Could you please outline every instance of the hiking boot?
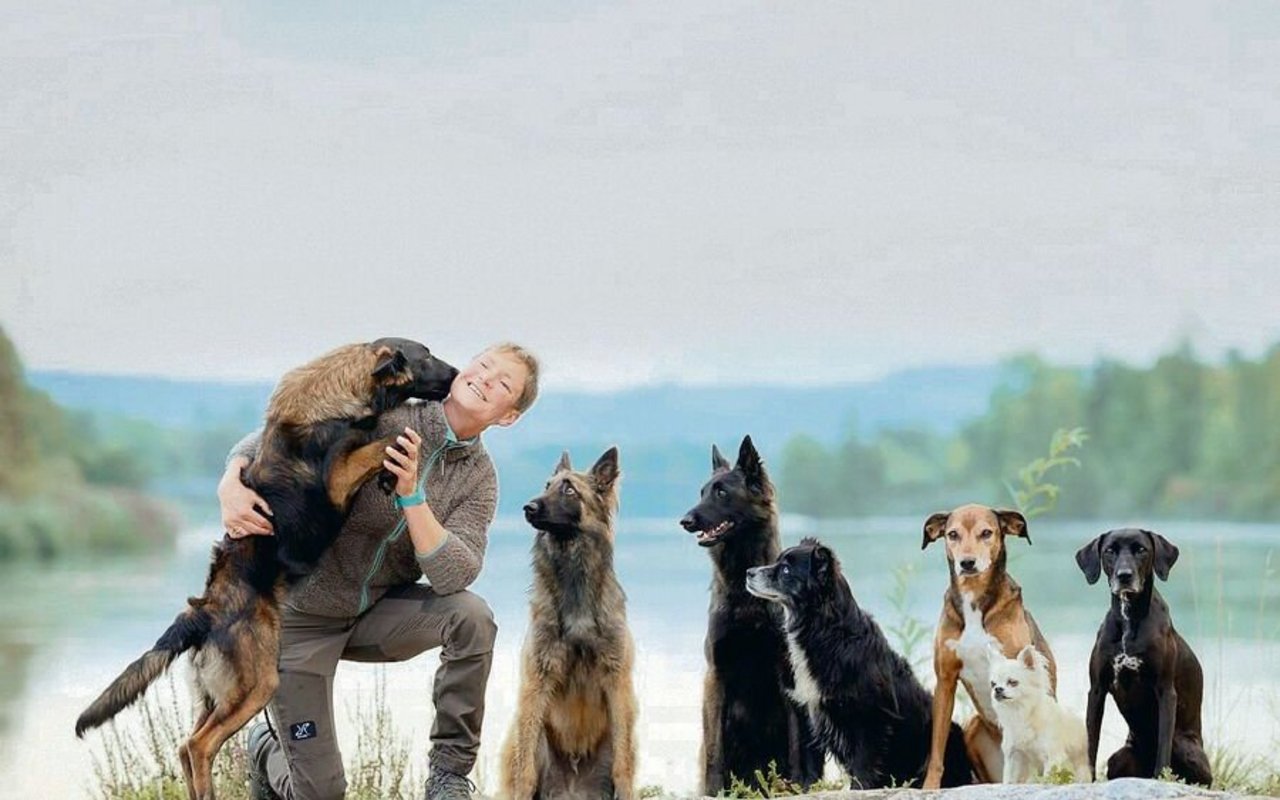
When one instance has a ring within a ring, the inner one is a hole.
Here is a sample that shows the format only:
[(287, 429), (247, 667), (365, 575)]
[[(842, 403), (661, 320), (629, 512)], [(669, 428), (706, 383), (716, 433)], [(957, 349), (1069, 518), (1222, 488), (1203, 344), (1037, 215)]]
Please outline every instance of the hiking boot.
[(472, 794), (475, 790), (475, 785), (464, 775), (449, 771), (440, 767), (432, 766), (430, 770), (425, 789), (425, 800), (472, 800)]
[(268, 783), (266, 772), (266, 753), (270, 744), (274, 743), (274, 735), (265, 721), (259, 721), (249, 729), (246, 746), (248, 758), (249, 790), (250, 800), (281, 800)]

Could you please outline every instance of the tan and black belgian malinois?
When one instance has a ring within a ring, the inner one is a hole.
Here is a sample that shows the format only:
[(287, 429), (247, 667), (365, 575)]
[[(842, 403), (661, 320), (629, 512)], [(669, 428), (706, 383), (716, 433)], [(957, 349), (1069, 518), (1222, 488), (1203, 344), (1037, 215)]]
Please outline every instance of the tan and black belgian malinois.
[(587, 473), (573, 471), (566, 451), (542, 494), (524, 506), (525, 517), (537, 531), (532, 549), (534, 574), (529, 628), (522, 655), (522, 678), (517, 710), (504, 747), (502, 763), (502, 790), (510, 800), (590, 800), (635, 798), (636, 749), (634, 731), (637, 712), (632, 680), (634, 650), (625, 615), (625, 595), (613, 569), (614, 516), (617, 505), (618, 450), (611, 447)]
[(382, 468), (385, 449), (395, 438), (375, 439), (378, 415), (414, 397), (439, 400), (447, 395), (456, 369), (434, 357), (424, 345), (407, 339), (386, 338), (341, 347), (284, 375), (269, 401), (258, 455), (242, 474), (244, 482), (262, 496), (273, 512), (274, 536), (226, 537), (215, 545), (204, 594), (192, 599), (150, 650), (128, 666), (81, 715), (74, 726), (77, 737), (106, 722), (141, 696), (181, 653), (192, 650), (193, 686), (199, 699), (195, 730), (178, 751), (191, 800), (213, 798), (211, 766), (222, 744), (267, 704), (276, 689), (280, 626), (279, 602), (289, 586), (307, 574), (338, 533), (354, 491)]

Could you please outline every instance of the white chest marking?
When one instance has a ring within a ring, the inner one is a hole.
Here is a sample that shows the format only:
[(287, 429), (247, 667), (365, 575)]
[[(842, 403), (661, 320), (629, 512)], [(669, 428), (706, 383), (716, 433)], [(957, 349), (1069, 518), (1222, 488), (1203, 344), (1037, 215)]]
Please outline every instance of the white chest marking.
[(998, 641), (984, 630), (982, 616), (971, 594), (965, 592), (962, 596), (963, 631), (959, 638), (948, 640), (945, 644), (954, 651), (961, 662), (960, 678), (966, 685), (981, 715), (989, 721), (996, 721), (995, 709), (990, 693), (990, 660), (991, 648), (1000, 649)]
[(1142, 663), (1142, 659), (1123, 652), (1115, 655), (1113, 662), (1113, 669), (1117, 674), (1123, 670), (1127, 669), (1135, 671), (1140, 670)]
[(806, 656), (803, 650), (796, 641), (793, 634), (788, 633), (786, 637), (793, 676), (794, 687), (790, 691), (790, 695), (795, 702), (816, 711), (821, 704), (821, 692), (817, 682), (813, 676)]
[(1121, 599), (1121, 614), (1123, 621), (1122, 625), (1121, 650), (1113, 659), (1113, 682), (1118, 682), (1122, 671), (1127, 669), (1138, 673), (1142, 665), (1142, 658), (1128, 654), (1127, 645), (1132, 635), (1129, 598), (1126, 596)]

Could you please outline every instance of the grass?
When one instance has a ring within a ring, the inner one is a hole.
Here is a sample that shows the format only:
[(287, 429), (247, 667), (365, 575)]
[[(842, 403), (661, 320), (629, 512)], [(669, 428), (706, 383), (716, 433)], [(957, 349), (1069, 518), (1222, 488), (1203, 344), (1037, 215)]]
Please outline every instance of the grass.
[(748, 799), (752, 800), (768, 798), (788, 797), (823, 791), (846, 789), (847, 783), (821, 780), (807, 787), (787, 779), (778, 773), (776, 762), (770, 761), (767, 771), (756, 770), (751, 780), (743, 780), (735, 776), (731, 776), (731, 783), (729, 788), (721, 792), (718, 797), (723, 798)]
[[(187, 794), (177, 756), (178, 745), (184, 741), (192, 723), (191, 714), (180, 707), (172, 675), (168, 675), (164, 700), (153, 691), (136, 707), (141, 715), (141, 725), (128, 728), (114, 722), (105, 727), (100, 752), (96, 752), (93, 759), (94, 797), (104, 800), (186, 800)], [(247, 800), (247, 762), (243, 731), (231, 739), (221, 750), (214, 764), (214, 783), (217, 796), (225, 800)]]
[[(192, 716), (178, 701), (185, 691), (177, 691), (171, 673), (167, 678), (167, 691), (149, 693), (130, 714), (141, 719), (137, 725), (108, 724), (93, 760), (93, 797), (99, 800), (187, 800), (187, 794), (177, 756), (178, 747), (191, 730)], [(354, 758), (347, 762), (348, 800), (418, 800), (422, 784), (410, 757), (410, 742), (395, 731), (386, 697), (384, 672), (379, 669), (371, 696), (356, 695), (354, 717), (360, 733)], [(219, 800), (248, 800), (248, 763), (245, 745), (247, 726), (223, 746), (214, 764), (214, 791)]]

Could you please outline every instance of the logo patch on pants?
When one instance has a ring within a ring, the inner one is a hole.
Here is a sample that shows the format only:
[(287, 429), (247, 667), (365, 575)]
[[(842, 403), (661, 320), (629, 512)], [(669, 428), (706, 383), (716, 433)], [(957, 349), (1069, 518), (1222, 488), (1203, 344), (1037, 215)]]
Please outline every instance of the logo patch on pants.
[(290, 726), (290, 738), (294, 741), (300, 741), (313, 738), (317, 735), (316, 725), (314, 721), (303, 721), (305, 722), (293, 723)]

